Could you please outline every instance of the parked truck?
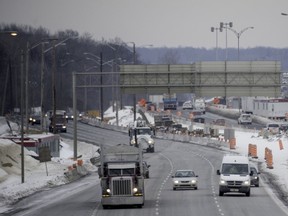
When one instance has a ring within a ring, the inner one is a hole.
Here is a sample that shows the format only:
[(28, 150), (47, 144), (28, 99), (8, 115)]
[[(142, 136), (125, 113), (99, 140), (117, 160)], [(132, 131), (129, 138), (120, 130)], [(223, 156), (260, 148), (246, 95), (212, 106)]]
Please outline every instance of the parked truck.
[(129, 135), (129, 144), (132, 146), (139, 147), (139, 145), (141, 145), (143, 150), (146, 150), (146, 152), (154, 152), (154, 149), (155, 141), (153, 138), (154, 134), (155, 136), (155, 131), (153, 128), (146, 124), (147, 123), (143, 120), (137, 120), (131, 125), (130, 125), (128, 133)]
[(131, 146), (124, 144), (117, 144), (119, 145), (104, 148), (101, 145), (100, 160), (100, 165), (98, 169), (99, 178), (101, 179), (101, 183), (102, 193), (101, 203), (104, 209), (110, 206), (117, 206), (134, 205), (140, 208), (144, 205), (144, 181), (143, 158), (143, 153), (141, 147), (137, 148), (138, 147)]

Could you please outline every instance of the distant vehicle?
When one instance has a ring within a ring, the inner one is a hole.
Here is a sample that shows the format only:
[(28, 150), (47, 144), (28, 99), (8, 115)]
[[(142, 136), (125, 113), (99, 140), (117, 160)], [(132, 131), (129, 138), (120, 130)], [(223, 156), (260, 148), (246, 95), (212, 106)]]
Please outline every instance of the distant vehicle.
[(187, 101), (183, 103), (182, 109), (184, 110), (189, 109), (193, 109), (193, 102), (191, 101)]
[[(49, 132), (58, 132), (58, 131), (67, 133), (67, 115), (65, 110), (55, 110), (55, 117), (53, 111), (54, 110), (49, 110), (46, 114), (45, 116), (49, 118), (50, 121), (49, 126)], [(55, 131), (54, 128), (54, 124), (55, 126)]]
[(167, 110), (177, 110), (177, 104), (178, 104), (177, 100), (176, 93), (172, 94), (163, 94), (163, 101), (164, 111)]
[(239, 193), (244, 193), (247, 195), (245, 196), (250, 196), (250, 177), (253, 173), (250, 170), (250, 166), (248, 157), (244, 156), (236, 155), (225, 155), (222, 160), (221, 166), (220, 170), (217, 170), (217, 174), (220, 175), (219, 188), (219, 196), (223, 196), (225, 192), (226, 193), (230, 192)]
[(69, 120), (73, 120), (74, 118), (74, 117), (73, 113), (67, 113), (66, 115), (66, 119)]
[(129, 128), (128, 133), (130, 140), (130, 146), (140, 147), (139, 146), (140, 143), (143, 150), (146, 150), (146, 152), (153, 152), (155, 151), (154, 147), (155, 141), (153, 138), (155, 134), (155, 130), (152, 127), (148, 126), (144, 120), (136, 120)]
[(252, 118), (250, 114), (243, 113), (243, 115), (242, 113), (238, 119), (238, 124), (252, 124)]
[(146, 102), (146, 109), (149, 111), (153, 109), (155, 111), (157, 108), (155, 103), (150, 102)]
[(194, 105), (194, 109), (197, 110), (201, 111), (204, 115), (205, 113), (205, 100), (203, 98), (199, 98), (195, 100)]
[(280, 125), (277, 123), (268, 123), (266, 126), (267, 131), (268, 131), (273, 134), (275, 134), (279, 133), (279, 131)]
[(41, 124), (41, 115), (31, 115), (31, 117), (29, 119), (29, 123), (33, 124), (31, 125), (37, 124)]
[(198, 182), (197, 178), (198, 176), (199, 175), (195, 175), (194, 171), (190, 170), (178, 170), (174, 173), (176, 174), (172, 176), (173, 182), (173, 190), (175, 190), (179, 188), (187, 188), (185, 189), (194, 188), (196, 191), (198, 187), (197, 181)]
[(205, 118), (203, 117), (194, 117), (193, 120), (193, 122), (204, 123), (205, 123)]
[(254, 174), (250, 176), (251, 185), (254, 185), (255, 187), (259, 187), (259, 176), (260, 172), (258, 172), (258, 170), (254, 165), (250, 165), (250, 169), (253, 173)]
[(160, 114), (158, 115), (154, 115), (154, 124), (156, 128), (170, 127), (173, 124), (172, 115), (164, 115)]
[(280, 123), (280, 125), (279, 130), (283, 132), (287, 132), (288, 130), (288, 123)]
[(216, 125), (222, 126), (225, 126), (225, 119), (216, 119), (216, 120), (212, 122)]
[(146, 161), (143, 161), (143, 172), (144, 178), (149, 178), (150, 176), (149, 169), (150, 165), (148, 165)]

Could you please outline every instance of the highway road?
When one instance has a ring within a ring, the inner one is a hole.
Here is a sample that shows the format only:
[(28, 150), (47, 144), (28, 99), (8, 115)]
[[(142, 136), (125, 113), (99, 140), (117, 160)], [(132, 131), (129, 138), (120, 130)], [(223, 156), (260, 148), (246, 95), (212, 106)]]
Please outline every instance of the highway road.
[[(17, 203), (14, 207), (14, 211), (8, 215), (25, 216), (49, 216), (53, 215), (70, 216), (96, 216), (143, 216), (158, 215), (173, 216), (177, 215), (182, 216), (190, 216), (192, 215), (203, 216), (217, 215), (222, 216), (252, 216), (274, 215), (281, 216), (288, 215), (282, 210), (280, 202), (276, 202), (269, 195), (262, 181), (259, 188), (252, 188), (250, 197), (240, 194), (236, 194), (226, 195), (222, 197), (218, 197), (218, 184), (219, 178), (216, 174), (216, 170), (219, 169), (222, 157), (226, 153), (216, 149), (185, 143), (156, 139), (155, 153), (145, 153), (144, 158), (150, 165), (150, 178), (145, 180), (145, 204), (143, 208), (129, 207), (123, 207), (107, 209), (104, 210), (101, 205), (101, 198), (99, 180), (97, 173), (92, 173), (88, 176), (70, 184), (48, 190), (39, 192)], [(101, 142), (107, 145), (113, 145), (119, 143), (127, 143), (128, 139), (127, 134), (106, 130), (79, 123), (78, 133), (79, 137), (84, 137), (94, 143)], [(198, 190), (179, 190), (173, 191), (171, 175), (178, 169), (193, 169), (198, 176)], [(66, 137), (72, 136), (72, 128), (68, 127), (68, 133), (63, 135)]]

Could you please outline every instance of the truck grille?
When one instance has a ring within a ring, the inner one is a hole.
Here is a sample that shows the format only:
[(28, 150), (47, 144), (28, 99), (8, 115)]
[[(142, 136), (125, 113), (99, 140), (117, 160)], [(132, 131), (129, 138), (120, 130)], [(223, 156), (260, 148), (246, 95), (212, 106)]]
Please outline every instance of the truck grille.
[(242, 185), (242, 181), (227, 181), (228, 186), (241, 186)]
[(127, 179), (123, 178), (112, 179), (112, 191), (113, 195), (118, 196), (128, 195), (132, 195), (132, 183), (131, 178)]

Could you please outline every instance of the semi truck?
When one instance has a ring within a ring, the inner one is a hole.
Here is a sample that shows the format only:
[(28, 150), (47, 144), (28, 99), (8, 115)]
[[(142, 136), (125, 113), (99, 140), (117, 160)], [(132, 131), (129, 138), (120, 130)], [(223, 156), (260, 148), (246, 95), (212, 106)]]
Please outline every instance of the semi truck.
[[(56, 110), (55, 113), (55, 117), (53, 111), (54, 110), (49, 110), (46, 114), (47, 118), (50, 120), (49, 127), (49, 132), (58, 132), (56, 131), (65, 132), (66, 134), (67, 130), (67, 122), (66, 111), (62, 110)], [(55, 130), (54, 128), (55, 125)]]
[(144, 205), (145, 196), (144, 191), (144, 180), (143, 157), (143, 153), (140, 145), (139, 148), (125, 144), (117, 144), (119, 145), (104, 148), (103, 145), (101, 146), (100, 157), (100, 165), (98, 169), (99, 178), (101, 179), (101, 183), (102, 193), (101, 203), (104, 209), (105, 209), (111, 206), (123, 206), (134, 205), (140, 208)]
[(166, 110), (177, 110), (177, 98), (175, 93), (173, 94), (163, 94), (163, 109)]
[(153, 138), (154, 134), (155, 136), (155, 131), (152, 127), (148, 126), (144, 120), (136, 120), (133, 125), (129, 127), (129, 144), (132, 146), (139, 147), (140, 144), (143, 150), (146, 150), (146, 152), (154, 152), (154, 149), (155, 141)]
[(154, 115), (154, 124), (156, 129), (158, 129), (162, 127), (162, 128), (166, 128), (171, 126), (174, 122), (173, 123), (172, 115), (170, 114), (157, 114), (159, 115)]

